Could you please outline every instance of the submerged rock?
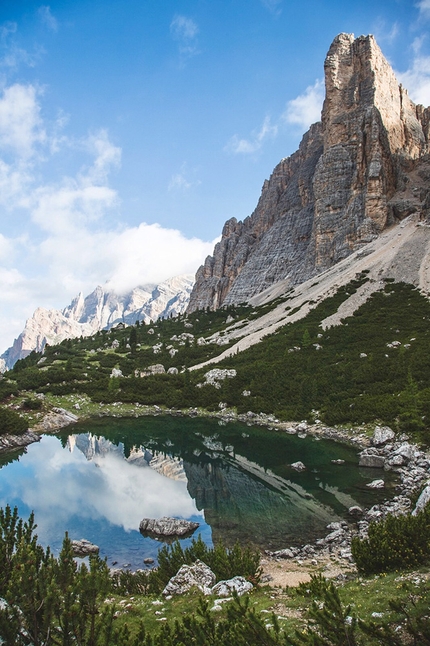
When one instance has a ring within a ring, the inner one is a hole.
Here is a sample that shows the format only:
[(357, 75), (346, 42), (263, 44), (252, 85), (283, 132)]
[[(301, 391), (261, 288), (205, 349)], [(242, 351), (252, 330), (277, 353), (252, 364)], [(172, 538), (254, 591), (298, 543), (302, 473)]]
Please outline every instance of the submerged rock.
[(290, 466), (297, 471), (302, 471), (306, 470), (306, 467), (303, 462), (299, 461), (296, 462), (291, 464)]

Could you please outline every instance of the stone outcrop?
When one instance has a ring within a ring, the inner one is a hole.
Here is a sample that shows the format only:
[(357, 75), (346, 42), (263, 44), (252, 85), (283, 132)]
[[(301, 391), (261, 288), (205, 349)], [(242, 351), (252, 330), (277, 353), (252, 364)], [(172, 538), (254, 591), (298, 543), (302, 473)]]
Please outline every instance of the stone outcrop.
[(183, 565), (179, 570), (175, 576), (171, 578), (162, 592), (163, 596), (184, 594), (189, 591), (192, 587), (196, 587), (205, 594), (210, 594), (216, 579), (215, 575), (209, 567), (198, 559), (193, 565)]
[(184, 565), (178, 570), (177, 574), (170, 579), (162, 593), (165, 596), (185, 594), (194, 587), (198, 588), (203, 594), (232, 599), (231, 595), (235, 592), (240, 597), (241, 596), (253, 589), (254, 585), (241, 576), (236, 576), (231, 579), (221, 581), (215, 584), (216, 577), (212, 570), (203, 562), (198, 559), (191, 565)]
[(314, 124), (304, 136), (297, 152), (281, 161), (263, 186), (260, 199), (254, 212), (242, 222), (232, 218), (224, 226), (221, 239), (196, 275), (196, 283), (191, 295), (188, 311), (209, 307), (214, 310), (222, 305), (244, 302), (282, 279), (293, 287), (326, 270), (380, 234), (386, 227), (417, 211), (423, 219), (430, 216), (430, 191), (428, 187), (428, 151), (430, 109), (414, 105), (398, 81), (372, 35), (356, 38), (350, 34), (339, 34), (332, 43), (325, 61), (326, 94), (320, 122)]
[(167, 538), (172, 537), (186, 536), (191, 534), (199, 527), (199, 523), (175, 518), (163, 517), (159, 519), (152, 519), (146, 518), (141, 521), (139, 527), (139, 531), (144, 535), (155, 537)]
[(138, 320), (148, 323), (162, 317), (183, 313), (187, 307), (194, 280), (189, 274), (172, 278), (157, 285), (138, 287), (125, 294), (116, 294), (99, 286), (85, 298), (81, 292), (64, 310), (37, 308), (32, 317), (27, 320), (24, 330), (0, 359), (0, 371), (12, 368), (16, 361), (29, 355), (32, 350), (42, 352), (46, 344), (56, 344), (68, 338), (76, 338), (82, 336), (89, 336), (102, 329), (109, 329), (121, 323), (131, 325)]
[(99, 553), (99, 547), (96, 545), (85, 539), (81, 539), (79, 540), (72, 540), (71, 543), (74, 556), (82, 558), (89, 555), (95, 555)]
[(40, 441), (41, 436), (37, 434), (30, 430), (27, 430), (24, 434), (16, 435), (4, 434), (0, 436), (0, 452), (5, 451), (13, 450), (19, 448), (25, 447), (32, 443)]

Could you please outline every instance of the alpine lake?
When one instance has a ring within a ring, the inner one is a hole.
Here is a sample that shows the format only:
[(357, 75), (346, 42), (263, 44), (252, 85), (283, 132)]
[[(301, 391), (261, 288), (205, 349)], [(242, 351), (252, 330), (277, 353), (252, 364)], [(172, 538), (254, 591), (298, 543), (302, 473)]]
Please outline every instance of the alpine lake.
[[(66, 531), (71, 539), (84, 538), (100, 546), (100, 554), (112, 567), (143, 568), (143, 558), (156, 558), (161, 542), (139, 534), (139, 523), (143, 518), (178, 517), (201, 523), (192, 537), (200, 537), (210, 546), (222, 540), (229, 547), (237, 541), (263, 549), (274, 550), (310, 542), (327, 534), (327, 523), (348, 518), (348, 508), (355, 505), (368, 507), (387, 498), (394, 483), (382, 470), (358, 467), (357, 449), (337, 442), (272, 431), (236, 422), (221, 424), (217, 419), (158, 416), (138, 418), (102, 418), (78, 423), (55, 435), (44, 435), (40, 441), (22, 450), (0, 456), (0, 505), (18, 506), (19, 515), (25, 519), (34, 511), (39, 543), (50, 545), (54, 554), (58, 554)], [(386, 490), (370, 490), (365, 484), (382, 476), (386, 482)], [(307, 469), (299, 472), (290, 466), (297, 461), (303, 462)], [(191, 537), (180, 539), (184, 547), (191, 543)], [(331, 460), (344, 460), (337, 464)]]

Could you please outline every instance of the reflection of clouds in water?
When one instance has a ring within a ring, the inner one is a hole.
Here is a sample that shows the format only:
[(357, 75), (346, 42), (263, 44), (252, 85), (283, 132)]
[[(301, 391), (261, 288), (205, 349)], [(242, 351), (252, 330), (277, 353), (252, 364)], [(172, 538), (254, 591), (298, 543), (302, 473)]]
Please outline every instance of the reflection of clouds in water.
[(20, 498), (29, 508), (34, 510), (39, 527), (60, 523), (66, 527), (68, 518), (75, 514), (92, 519), (102, 518), (127, 530), (138, 529), (141, 519), (145, 517), (177, 516), (186, 518), (199, 513), (188, 493), (186, 483), (171, 480), (150, 469), (128, 463), (124, 458), (113, 453), (89, 462), (80, 451), (70, 452), (62, 447), (58, 439), (44, 436), (40, 444), (32, 446), (26, 456), (22, 458), (22, 472), (16, 480), (11, 472), (8, 484), (15, 497)]

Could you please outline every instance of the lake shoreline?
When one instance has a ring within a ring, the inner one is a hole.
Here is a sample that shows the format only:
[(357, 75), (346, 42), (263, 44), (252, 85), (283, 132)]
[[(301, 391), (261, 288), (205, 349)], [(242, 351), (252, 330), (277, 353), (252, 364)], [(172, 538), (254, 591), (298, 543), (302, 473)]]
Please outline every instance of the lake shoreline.
[[(371, 445), (370, 433), (374, 425), (366, 427), (344, 428), (330, 428), (319, 422), (309, 424), (305, 421), (297, 422), (282, 422), (272, 415), (249, 413), (239, 416), (234, 410), (223, 408), (214, 412), (196, 408), (178, 409), (167, 409), (156, 406), (131, 405), (118, 402), (111, 404), (95, 404), (87, 400), (75, 398), (61, 404), (75, 408), (76, 413), (71, 413), (68, 409), (52, 405), (52, 401), (45, 404), (49, 409), (38, 414), (31, 429), (21, 436), (0, 436), (0, 452), (23, 449), (31, 443), (40, 441), (43, 434), (54, 434), (68, 427), (72, 428), (77, 423), (105, 417), (123, 418), (160, 417), (164, 416), (215, 419), (222, 426), (235, 421), (251, 426), (258, 426), (277, 433), (285, 433), (303, 438), (307, 436), (329, 440), (354, 447), (359, 451)], [(288, 558), (262, 549), (262, 564), (265, 582), (274, 587), (289, 585), (296, 585), (301, 581), (309, 580), (311, 574), (322, 570), (327, 577), (342, 577), (356, 572), (355, 565), (351, 560), (349, 547), (351, 527), (341, 538), (347, 541), (344, 545), (328, 544), (325, 549), (316, 551), (316, 545), (313, 544), (300, 548), (300, 553)], [(390, 507), (391, 501), (387, 501), (379, 508), (386, 513), (392, 511)], [(406, 494), (401, 484), (396, 486), (401, 496)], [(364, 509), (362, 519), (366, 518), (367, 513)]]
[(361, 427), (354, 427), (350, 429), (329, 427), (318, 421), (309, 424), (305, 421), (297, 422), (282, 422), (273, 415), (269, 414), (249, 412), (245, 414), (238, 414), (233, 410), (227, 408), (214, 412), (196, 408), (178, 409), (167, 409), (156, 406), (138, 405), (130, 406), (117, 402), (112, 404), (101, 404), (98, 411), (86, 411), (79, 408), (74, 414), (65, 408), (53, 406), (47, 411), (43, 413), (34, 425), (28, 428), (27, 432), (21, 435), (6, 435), (0, 436), (0, 453), (24, 447), (39, 440), (43, 434), (54, 434), (66, 427), (75, 423), (102, 417), (113, 417), (117, 418), (126, 417), (134, 418), (148, 416), (167, 416), (217, 419), (221, 425), (233, 422), (239, 422), (247, 425), (264, 427), (271, 431), (283, 432), (301, 437), (308, 435), (321, 439), (326, 439), (356, 447), (358, 451), (371, 445), (370, 438)]

